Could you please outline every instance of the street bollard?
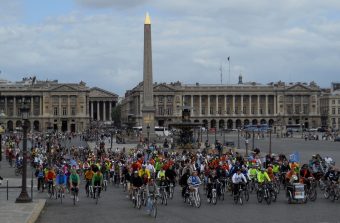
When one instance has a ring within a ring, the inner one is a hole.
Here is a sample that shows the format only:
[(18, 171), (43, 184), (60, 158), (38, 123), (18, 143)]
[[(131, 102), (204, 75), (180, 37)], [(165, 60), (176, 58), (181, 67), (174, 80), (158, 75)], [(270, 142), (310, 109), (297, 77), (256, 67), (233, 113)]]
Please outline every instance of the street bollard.
[(7, 198), (7, 202), (9, 198), (7, 197), (9, 197), (9, 193), (8, 188), (9, 190), (8, 185), (8, 178), (6, 184)]
[(33, 202), (33, 173), (32, 171), (31, 185), (31, 198)]

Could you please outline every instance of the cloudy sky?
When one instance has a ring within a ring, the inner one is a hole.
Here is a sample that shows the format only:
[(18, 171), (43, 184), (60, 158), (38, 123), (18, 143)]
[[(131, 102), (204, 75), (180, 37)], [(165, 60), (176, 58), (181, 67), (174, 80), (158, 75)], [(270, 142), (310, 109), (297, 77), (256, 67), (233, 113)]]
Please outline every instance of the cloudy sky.
[(340, 0), (255, 0), (87, 0), (0, 0), (0, 78), (14, 81), (26, 76), (36, 75), (39, 80), (57, 79), (61, 82), (77, 82), (84, 81), (90, 86), (97, 86), (114, 92), (121, 95), (142, 80), (143, 56), (143, 25), (146, 10), (151, 14), (152, 25), (154, 82), (171, 82), (179, 80), (185, 83), (195, 83), (220, 84), (220, 66), (222, 66), (223, 83), (229, 83), (229, 65), (226, 60), (230, 55), (230, 81), (236, 84), (238, 75), (242, 73), (245, 81), (254, 81), (266, 83), (282, 80), (288, 82), (309, 82), (313, 80), (323, 87), (328, 87), (332, 81), (340, 81)]

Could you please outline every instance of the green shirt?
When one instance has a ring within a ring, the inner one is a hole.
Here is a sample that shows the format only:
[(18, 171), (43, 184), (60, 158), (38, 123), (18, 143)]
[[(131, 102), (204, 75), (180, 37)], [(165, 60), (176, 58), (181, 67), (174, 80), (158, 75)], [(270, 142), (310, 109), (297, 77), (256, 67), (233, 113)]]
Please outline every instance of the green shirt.
[(269, 183), (271, 181), (267, 173), (267, 172), (262, 173), (260, 170), (257, 175), (257, 179), (258, 183), (262, 183), (266, 181), (266, 179)]

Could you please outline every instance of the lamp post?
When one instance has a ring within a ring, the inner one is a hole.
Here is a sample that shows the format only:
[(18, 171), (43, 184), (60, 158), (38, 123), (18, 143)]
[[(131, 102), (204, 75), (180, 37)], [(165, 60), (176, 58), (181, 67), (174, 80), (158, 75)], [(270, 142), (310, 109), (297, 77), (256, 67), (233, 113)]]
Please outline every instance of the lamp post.
[(238, 144), (237, 148), (240, 149), (240, 128), (237, 128), (238, 134)]
[(27, 135), (28, 125), (29, 108), (28, 108), (26, 103), (24, 102), (23, 102), (21, 107), (20, 110), (22, 116), (23, 124), (23, 168), (22, 181), (21, 192), (19, 196), (16, 200), (16, 203), (27, 203), (32, 202), (32, 198), (30, 198), (27, 192), (26, 178), (27, 172)]
[(269, 135), (270, 133), (269, 147), (269, 154), (271, 157), (272, 151), (272, 130), (270, 129)]
[[(2, 161), (2, 134), (4, 133), (4, 129), (1, 125), (0, 128), (0, 161)], [(2, 119), (2, 118), (6, 117), (6, 115), (2, 110), (0, 113), (0, 119)]]
[(246, 138), (245, 142), (246, 150), (246, 157), (248, 157), (248, 143), (249, 145), (248, 136), (248, 132), (246, 132)]
[(217, 128), (215, 126), (215, 146), (217, 142)]
[(256, 149), (255, 148), (255, 132), (253, 129), (252, 134), (253, 132), (252, 137), (252, 150)]

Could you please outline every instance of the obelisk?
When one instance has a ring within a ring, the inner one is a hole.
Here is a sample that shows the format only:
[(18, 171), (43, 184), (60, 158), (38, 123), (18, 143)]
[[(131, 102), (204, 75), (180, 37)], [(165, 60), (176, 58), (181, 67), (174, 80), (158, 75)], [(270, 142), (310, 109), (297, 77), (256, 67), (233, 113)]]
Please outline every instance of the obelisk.
[(143, 123), (142, 128), (143, 136), (151, 142), (155, 139), (155, 122), (154, 124), (155, 111), (153, 97), (153, 85), (152, 62), (152, 56), (151, 33), (151, 22), (149, 14), (147, 13), (145, 18), (144, 27), (144, 54), (143, 77), (143, 105), (142, 109)]

